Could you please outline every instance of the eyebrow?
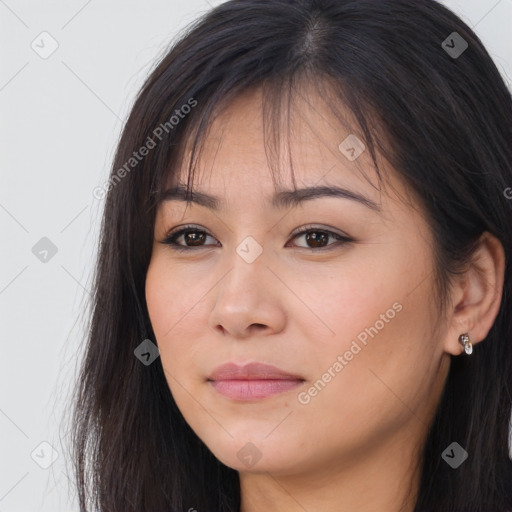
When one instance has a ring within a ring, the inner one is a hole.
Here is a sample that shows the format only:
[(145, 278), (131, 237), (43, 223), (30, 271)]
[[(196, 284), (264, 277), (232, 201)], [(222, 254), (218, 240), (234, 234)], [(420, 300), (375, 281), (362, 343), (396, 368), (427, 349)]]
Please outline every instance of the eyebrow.
[[(344, 188), (335, 186), (315, 186), (294, 190), (288, 190), (276, 192), (271, 201), (271, 205), (275, 208), (286, 208), (291, 206), (295, 206), (306, 201), (323, 197), (337, 197), (356, 201), (373, 210), (380, 211), (380, 206), (375, 202), (367, 198), (360, 194)], [(216, 211), (220, 210), (224, 201), (217, 197), (198, 191), (189, 191), (188, 195), (185, 185), (177, 185), (165, 191), (162, 195), (162, 201), (168, 201), (175, 200), (192, 202)]]

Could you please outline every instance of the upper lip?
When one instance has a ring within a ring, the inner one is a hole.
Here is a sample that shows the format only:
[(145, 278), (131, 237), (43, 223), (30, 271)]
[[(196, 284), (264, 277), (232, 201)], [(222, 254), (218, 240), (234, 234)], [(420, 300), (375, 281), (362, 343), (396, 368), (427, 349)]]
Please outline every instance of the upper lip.
[(240, 366), (234, 363), (228, 363), (218, 366), (207, 379), (211, 381), (228, 380), (305, 380), (296, 374), (289, 373), (274, 366), (262, 363), (255, 362)]

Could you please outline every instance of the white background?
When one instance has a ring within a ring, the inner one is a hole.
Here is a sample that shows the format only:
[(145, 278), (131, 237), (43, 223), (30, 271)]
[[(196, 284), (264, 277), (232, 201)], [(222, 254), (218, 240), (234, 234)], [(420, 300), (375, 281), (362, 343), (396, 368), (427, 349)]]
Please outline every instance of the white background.
[[(0, 512), (43, 511), (66, 512), (79, 510), (66, 474), (65, 438), (61, 419), (76, 369), (78, 347), (83, 336), (82, 315), (87, 300), (103, 201), (93, 198), (92, 191), (107, 179), (115, 145), (134, 96), (157, 57), (161, 55), (178, 31), (219, 1), (193, 0), (162, 1), (78, 0), (37, 2), (33, 0), (0, 0), (0, 41), (1, 55), (0, 78), (0, 163), (2, 182), (0, 193), (0, 225), (2, 232), (0, 271), (1, 352), (0, 357)], [(444, 1), (480, 35), (509, 85), (512, 74), (512, 0)], [(30, 46), (42, 31), (48, 31), (60, 46), (48, 59), (42, 59)], [(45, 264), (35, 257), (31, 248), (43, 237), (48, 237), (57, 248), (57, 253)], [(42, 469), (33, 459), (44, 462), (52, 454), (48, 446), (38, 447), (42, 441), (50, 443), (58, 454), (57, 461), (47, 469)]]

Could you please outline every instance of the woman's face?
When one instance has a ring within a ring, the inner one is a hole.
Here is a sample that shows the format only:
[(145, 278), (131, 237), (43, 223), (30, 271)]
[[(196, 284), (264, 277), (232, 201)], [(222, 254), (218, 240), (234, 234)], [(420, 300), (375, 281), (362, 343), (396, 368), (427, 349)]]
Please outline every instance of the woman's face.
[[(358, 156), (353, 137), (340, 145), (351, 133), (339, 127), (320, 99), (302, 105), (294, 119), (291, 147), (297, 187), (338, 187), (349, 191), (339, 196), (304, 196), (300, 202), (272, 202), (277, 193), (293, 190), (291, 174), (283, 174), (276, 191), (267, 162), (262, 131), (260, 91), (240, 96), (213, 124), (194, 183), (194, 191), (216, 197), (217, 208), (207, 202), (189, 204), (170, 193), (157, 212), (152, 256), (146, 279), (146, 300), (169, 388), (186, 421), (221, 462), (242, 472), (268, 471), (280, 476), (347, 467), (371, 454), (384, 453), (408, 439), (408, 446), (420, 447), (449, 369), (442, 345), (442, 329), (433, 336), (435, 313), (433, 260), (430, 230), (419, 209), (393, 194), (408, 194), (392, 170), (383, 167), (395, 193), (380, 191), (367, 149)], [(253, 373), (213, 373), (226, 362), (242, 367), (250, 362), (271, 365), (281, 370), (281, 374), (255, 368)], [(174, 238), (177, 247), (162, 243), (172, 229), (191, 224), (188, 231)]]

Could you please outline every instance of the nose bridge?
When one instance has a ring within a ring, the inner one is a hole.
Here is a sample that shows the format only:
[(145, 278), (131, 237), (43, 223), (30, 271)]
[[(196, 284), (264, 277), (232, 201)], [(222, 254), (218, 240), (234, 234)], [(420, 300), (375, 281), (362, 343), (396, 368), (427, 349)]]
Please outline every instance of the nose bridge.
[(235, 249), (228, 261), (229, 269), (219, 283), (210, 315), (209, 321), (210, 327), (217, 329), (221, 328), (235, 336), (244, 336), (252, 325), (256, 324), (266, 326), (273, 330), (281, 329), (284, 321), (283, 305), (278, 296), (279, 291), (273, 289), (270, 282), (273, 278), (272, 272), (268, 269), (269, 259), (262, 246), (252, 237), (246, 237)]
[(268, 255), (264, 253), (263, 248), (253, 237), (246, 237), (243, 241), (236, 246), (228, 262), (230, 269), (228, 273), (219, 284), (219, 293), (217, 300), (224, 298), (228, 298), (233, 295), (237, 298), (238, 303), (242, 304), (248, 301), (254, 302), (261, 294), (267, 282), (269, 270), (266, 266), (268, 262)]

